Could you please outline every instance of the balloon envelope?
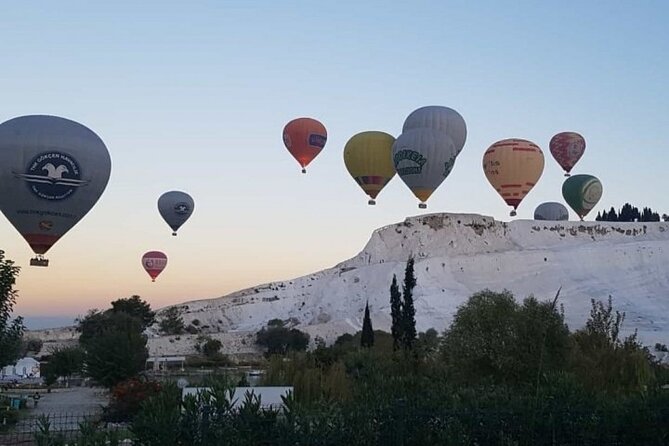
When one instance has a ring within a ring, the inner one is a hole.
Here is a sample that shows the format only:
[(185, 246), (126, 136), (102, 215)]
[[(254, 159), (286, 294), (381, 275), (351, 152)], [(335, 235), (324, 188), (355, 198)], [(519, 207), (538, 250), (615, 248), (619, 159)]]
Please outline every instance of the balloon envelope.
[(396, 173), (392, 159), (392, 148), (395, 138), (387, 133), (376, 131), (367, 131), (355, 135), (349, 139), (344, 148), (344, 162), (349, 173), (362, 189), (371, 199), (368, 203), (375, 204), (374, 200), (380, 192)]
[(452, 139), (458, 154), (460, 153), (464, 146), (467, 134), (466, 124), (462, 116), (456, 111), (448, 107), (440, 106), (426, 106), (413, 111), (405, 120), (403, 127), (403, 132), (409, 130), (421, 128), (429, 128), (447, 133)]
[(586, 144), (585, 140), (580, 134), (573, 132), (563, 132), (554, 135), (550, 141), (549, 145), (551, 153), (555, 159), (568, 175), (571, 170), (582, 156), (585, 150)]
[(306, 173), (305, 167), (319, 154), (326, 144), (327, 138), (327, 133), (323, 124), (316, 120), (311, 118), (298, 118), (291, 121), (284, 127), (283, 134), (283, 140), (287, 149), (298, 162), (303, 169)]
[[(483, 168), (487, 179), (508, 205), (516, 209), (523, 199), (540, 179), (544, 166), (544, 156), (540, 148), (532, 142), (521, 139), (505, 139), (492, 144), (485, 153), (483, 159)], [(510, 215), (515, 215), (514, 211)]]
[(15, 118), (0, 124), (0, 208), (6, 217), (25, 239), (36, 254), (43, 255), (66, 233), (86, 215), (98, 200), (107, 185), (111, 169), (111, 160), (105, 144), (93, 131), (75, 121), (53, 116), (32, 115)]
[(425, 208), (425, 202), (451, 172), (457, 155), (457, 151), (452, 139), (444, 132), (426, 128), (421, 128), (404, 131), (397, 139), (393, 145), (393, 161), (396, 172), (418, 199), (422, 202), (418, 207)]
[(563, 197), (568, 204), (582, 220), (596, 205), (599, 201), (603, 192), (603, 187), (599, 179), (591, 175), (585, 175), (581, 174), (572, 176), (566, 179), (562, 187)]
[(569, 214), (567, 208), (563, 204), (556, 202), (546, 202), (541, 204), (535, 209), (534, 214), (534, 219), (537, 220), (561, 221), (565, 221), (569, 220)]
[(158, 200), (158, 208), (159, 212), (163, 218), (172, 229), (175, 236), (176, 236), (176, 232), (191, 216), (194, 209), (194, 202), (191, 196), (185, 192), (177, 191), (169, 191), (160, 196)]
[(167, 256), (163, 252), (157, 251), (150, 251), (145, 253), (142, 257), (142, 264), (145, 270), (149, 275), (154, 282), (160, 273), (164, 270), (167, 264)]

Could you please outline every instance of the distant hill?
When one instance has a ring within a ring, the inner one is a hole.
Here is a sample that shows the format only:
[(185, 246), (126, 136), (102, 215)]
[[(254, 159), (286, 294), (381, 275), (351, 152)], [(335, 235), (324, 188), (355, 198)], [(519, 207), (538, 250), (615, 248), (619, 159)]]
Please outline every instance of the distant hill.
[(434, 214), (407, 218), (404, 222), (377, 229), (363, 250), (355, 257), (329, 269), (295, 279), (261, 285), (215, 299), (187, 302), (181, 305), (186, 325), (195, 322), (203, 332), (245, 333), (257, 331), (273, 318), (280, 318), (310, 333), (331, 341), (341, 334), (361, 329), (365, 301), (369, 300), (374, 328), (390, 330), (389, 288), (393, 273), (401, 280), (407, 257), (415, 256), (418, 285), (415, 291), (418, 330), (434, 328), (441, 331), (449, 324), (456, 309), (473, 293), (485, 288), (496, 290), (509, 289), (520, 299), (532, 294), (541, 299), (551, 299), (562, 286), (560, 303), (564, 305), (567, 321), (572, 329), (581, 327), (589, 315), (591, 298), (606, 300), (611, 294), (616, 309), (626, 312), (625, 332), (638, 330), (640, 339), (646, 344), (669, 343), (669, 223), (559, 222), (518, 220), (507, 223), (476, 214)]

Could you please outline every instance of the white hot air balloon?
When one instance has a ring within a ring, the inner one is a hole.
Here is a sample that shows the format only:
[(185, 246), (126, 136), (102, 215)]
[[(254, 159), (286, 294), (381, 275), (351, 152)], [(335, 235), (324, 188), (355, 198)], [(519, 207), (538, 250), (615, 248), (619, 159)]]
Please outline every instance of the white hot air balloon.
[(393, 145), (393, 161), (395, 169), (400, 177), (420, 201), (419, 207), (423, 209), (427, 207), (425, 202), (451, 172), (457, 155), (457, 151), (452, 139), (444, 132), (426, 128), (420, 128), (405, 131), (397, 139)]
[(541, 204), (535, 209), (534, 214), (534, 219), (537, 220), (560, 221), (565, 221), (569, 220), (569, 213), (566, 207), (562, 204), (558, 202), (546, 202)]
[(448, 107), (442, 106), (426, 106), (417, 109), (410, 114), (405, 120), (403, 127), (403, 132), (414, 129), (423, 128), (429, 128), (444, 132), (450, 136), (456, 148), (457, 155), (461, 152), (465, 144), (467, 135), (467, 130), (465, 122), (462, 116), (456, 111)]

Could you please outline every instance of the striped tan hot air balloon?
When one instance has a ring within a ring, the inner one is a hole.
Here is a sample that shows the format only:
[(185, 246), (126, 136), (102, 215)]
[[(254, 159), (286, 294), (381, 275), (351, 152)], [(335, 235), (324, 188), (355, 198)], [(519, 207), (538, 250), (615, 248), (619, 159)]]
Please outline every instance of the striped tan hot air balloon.
[(511, 138), (499, 141), (490, 146), (485, 153), (483, 159), (483, 168), (487, 179), (508, 205), (513, 207), (510, 215), (515, 217), (517, 207), (538, 181), (542, 174), (544, 166), (544, 156), (542, 151), (535, 143), (522, 139)]
[(396, 173), (392, 159), (392, 148), (395, 138), (387, 133), (376, 131), (365, 131), (357, 134), (350, 138), (344, 149), (344, 161), (347, 169), (353, 178), (370, 198), (367, 204), (374, 205), (376, 198), (380, 192)]

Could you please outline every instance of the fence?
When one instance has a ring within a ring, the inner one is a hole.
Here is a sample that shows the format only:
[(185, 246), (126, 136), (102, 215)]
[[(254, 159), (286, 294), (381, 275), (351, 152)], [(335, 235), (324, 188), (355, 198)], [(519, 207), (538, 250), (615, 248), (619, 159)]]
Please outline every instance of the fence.
[(36, 439), (49, 436), (53, 438), (58, 437), (70, 443), (80, 437), (87, 427), (94, 427), (99, 431), (114, 431), (120, 434), (127, 432), (127, 424), (104, 423), (100, 418), (100, 414), (78, 414), (60, 413), (41, 416), (22, 417), (14, 424), (4, 424), (0, 414), (0, 446), (29, 446), (38, 444)]

